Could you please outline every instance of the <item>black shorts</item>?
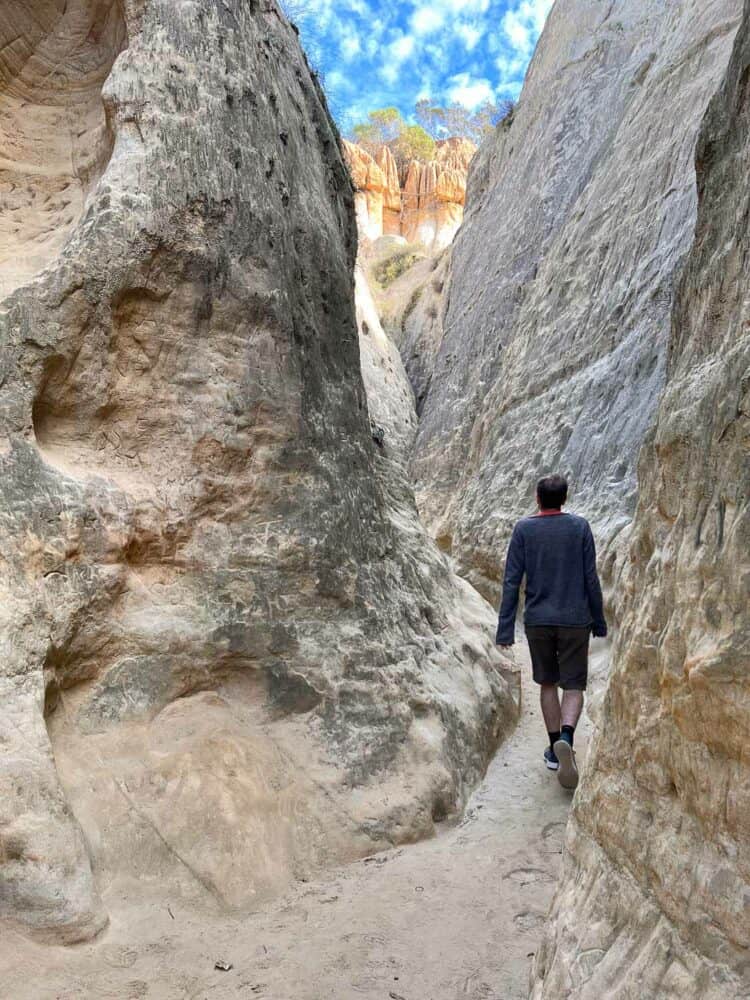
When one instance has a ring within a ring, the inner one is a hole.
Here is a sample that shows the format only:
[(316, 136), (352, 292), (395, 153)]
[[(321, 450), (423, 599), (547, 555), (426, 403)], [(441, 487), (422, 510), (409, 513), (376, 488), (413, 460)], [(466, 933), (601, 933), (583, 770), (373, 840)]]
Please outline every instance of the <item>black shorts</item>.
[(525, 629), (530, 651), (533, 669), (533, 679), (538, 684), (555, 684), (566, 690), (585, 690), (587, 686), (588, 668), (588, 652), (591, 627), (537, 626), (527, 625)]

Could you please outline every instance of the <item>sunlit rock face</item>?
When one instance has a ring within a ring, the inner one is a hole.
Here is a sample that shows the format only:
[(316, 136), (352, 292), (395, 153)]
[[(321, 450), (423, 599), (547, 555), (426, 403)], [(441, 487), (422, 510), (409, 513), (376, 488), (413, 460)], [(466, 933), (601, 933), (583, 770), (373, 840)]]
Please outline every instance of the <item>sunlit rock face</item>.
[(534, 998), (648, 997), (729, 1000), (747, 997), (750, 990), (750, 671), (750, 318), (748, 314), (750, 181), (746, 170), (750, 148), (750, 7), (748, 3), (729, 68), (702, 125), (696, 158), (699, 205), (695, 236), (677, 292), (668, 356), (668, 378), (653, 430), (639, 461), (639, 501), (632, 532), (623, 621), (600, 734), (590, 752), (584, 781), (576, 796), (560, 884), (542, 948), (537, 952), (533, 993)]
[(421, 244), (429, 251), (438, 252), (451, 244), (463, 218), (467, 174), (476, 146), (467, 139), (453, 138), (437, 141), (435, 159), (425, 163), (416, 159), (403, 164), (400, 171), (389, 148), (383, 145), (374, 159), (358, 145), (344, 141), (344, 150), (356, 191), (358, 228), (361, 237), (372, 242), (384, 235), (403, 236), (408, 242)]
[(402, 197), (398, 168), (394, 157), (390, 150), (387, 146), (383, 146), (378, 154), (377, 161), (384, 178), (384, 202), (382, 235), (394, 236), (402, 236), (401, 227)]
[[(35, 0), (5, 6), (0, 16), (2, 168), (14, 199), (9, 216), (27, 271), (1, 261), (0, 552), (3, 567), (0, 609), (0, 918), (54, 941), (84, 940), (102, 928), (118, 898), (164, 894), (215, 909), (250, 906), (315, 868), (428, 834), (461, 806), (518, 711), (516, 677), (492, 647), (492, 612), (453, 572), (419, 527), (388, 405), (366, 396), (360, 372), (353, 275), (356, 241), (353, 191), (333, 125), (292, 30), (273, 2)], [(404, 384), (386, 358), (370, 383), (397, 401)]]
[(675, 284), (692, 238), (696, 213), (694, 150), (699, 123), (726, 67), (741, 8), (740, 0), (714, 0), (701, 4), (584, 0), (557, 0), (551, 11), (515, 112), (482, 147), (470, 166), (466, 215), (452, 248), (452, 273), (437, 354), (430, 353), (419, 378), (429, 388), (423, 403), (413, 466), (419, 507), (432, 534), (453, 554), (462, 573), (494, 601), (498, 596), (505, 548), (513, 522), (532, 507), (534, 483), (541, 474), (559, 470), (573, 479), (572, 506), (591, 519), (604, 552), (617, 552), (636, 503), (636, 456), (653, 419), (665, 378), (665, 364)]
[(465, 139), (455, 138), (438, 142), (435, 159), (425, 164), (414, 160), (408, 165), (403, 190), (402, 235), (410, 242), (421, 243), (434, 250), (442, 250), (451, 244), (463, 220), (467, 176), (470, 163), (476, 151), (474, 144)]
[(384, 234), (384, 196), (386, 189), (386, 178), (380, 167), (368, 152), (355, 144), (342, 140), (342, 146), (355, 190), (355, 208), (358, 232), (363, 240), (375, 240)]

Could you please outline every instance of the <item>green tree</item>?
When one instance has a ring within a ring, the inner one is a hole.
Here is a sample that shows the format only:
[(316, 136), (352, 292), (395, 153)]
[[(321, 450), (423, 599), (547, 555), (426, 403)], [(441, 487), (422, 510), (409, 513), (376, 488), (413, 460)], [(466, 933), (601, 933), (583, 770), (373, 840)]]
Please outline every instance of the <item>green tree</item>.
[(391, 144), (391, 149), (397, 162), (400, 166), (405, 162), (412, 159), (418, 159), (424, 161), (429, 161), (435, 157), (436, 145), (435, 139), (428, 133), (422, 125), (405, 125), (398, 136)]
[(370, 122), (379, 132), (385, 144), (398, 138), (404, 127), (404, 122), (399, 111), (394, 106), (370, 112), (368, 116)]
[(441, 136), (441, 116), (442, 110), (439, 106), (435, 106), (429, 99), (420, 99), (415, 106), (415, 118), (418, 124), (434, 139), (439, 139)]
[(367, 121), (354, 126), (352, 132), (354, 140), (368, 152), (374, 156), (383, 145), (388, 145), (398, 139), (406, 125), (397, 108), (390, 107), (376, 110), (369, 113)]
[(515, 106), (509, 99), (496, 102), (487, 101), (475, 111), (471, 111), (464, 106), (456, 103), (445, 106), (435, 105), (428, 100), (423, 99), (415, 104), (415, 118), (434, 139), (457, 137), (467, 138), (478, 144), (502, 122), (509, 124), (512, 119)]
[(424, 98), (416, 103), (414, 114), (417, 124), (407, 124), (396, 107), (380, 108), (369, 113), (366, 121), (353, 126), (351, 138), (374, 157), (384, 145), (389, 146), (400, 167), (410, 159), (430, 160), (435, 157), (437, 140), (455, 137), (468, 138), (477, 145), (501, 123), (507, 127), (512, 123), (515, 106), (512, 101), (486, 102), (474, 112), (459, 104), (439, 106)]

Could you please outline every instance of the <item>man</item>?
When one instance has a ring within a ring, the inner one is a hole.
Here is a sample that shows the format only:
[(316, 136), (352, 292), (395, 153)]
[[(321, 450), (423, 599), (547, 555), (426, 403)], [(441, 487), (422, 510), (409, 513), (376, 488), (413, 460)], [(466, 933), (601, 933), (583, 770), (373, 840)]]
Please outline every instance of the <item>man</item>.
[[(578, 784), (578, 774), (573, 747), (575, 729), (581, 714), (587, 682), (589, 636), (605, 637), (607, 633), (600, 582), (597, 574), (595, 545), (589, 524), (584, 518), (561, 511), (568, 494), (568, 482), (558, 474), (540, 479), (537, 485), (538, 514), (522, 519), (515, 525), (508, 549), (496, 642), (503, 648), (514, 644), (516, 615), (521, 581), (526, 575), (524, 623), (532, 661), (534, 681), (540, 685), (541, 707), (549, 737), (549, 746), (543, 753), (547, 768), (557, 771), (562, 786), (573, 790)], [(562, 703), (558, 695), (558, 687), (562, 688)]]

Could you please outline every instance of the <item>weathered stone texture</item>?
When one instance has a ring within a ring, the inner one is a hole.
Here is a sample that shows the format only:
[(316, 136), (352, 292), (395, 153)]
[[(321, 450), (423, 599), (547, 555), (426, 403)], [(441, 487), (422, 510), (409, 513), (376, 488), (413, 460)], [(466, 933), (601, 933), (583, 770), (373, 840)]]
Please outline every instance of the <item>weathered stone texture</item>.
[[(358, 264), (355, 270), (355, 295), (362, 375), (366, 391), (371, 427), (379, 443), (389, 456), (402, 464), (404, 477), (406, 479), (408, 463), (417, 428), (417, 416), (413, 392), (397, 347), (384, 331), (363, 268)], [(384, 432), (383, 440), (377, 430)]]
[(451, 251), (450, 246), (435, 256), (430, 255), (418, 261), (387, 288), (378, 294), (379, 305), (383, 328), (398, 347), (414, 394), (417, 413), (421, 414), (424, 402), (428, 395), (434, 366), (442, 341), (445, 304), (445, 291), (448, 285), (451, 265)]
[(355, 190), (355, 210), (359, 235), (362, 240), (377, 240), (384, 232), (386, 177), (378, 164), (365, 149), (342, 139), (342, 146)]
[[(96, 165), (72, 200), (67, 242), (0, 302), (0, 558), (2, 565), (0, 701), (0, 917), (63, 941), (86, 938), (106, 922), (99, 896), (170, 891), (210, 906), (245, 906), (312, 868), (428, 834), (461, 804), (517, 710), (515, 678), (491, 646), (491, 612), (451, 571), (420, 529), (401, 463), (373, 442), (359, 366), (353, 282), (356, 241), (353, 194), (334, 129), (290, 27), (271, 2), (36, 0), (3, 7), (0, 117), (21, 92), (14, 52), (30, 95), (63, 38), (77, 55), (66, 78), (72, 89), (85, 77), (86, 100), (65, 97), (65, 142), (82, 135)], [(54, 119), (45, 96), (39, 113), (39, 132), (55, 147)], [(100, 101), (93, 92), (114, 62)]]
[(27, 279), (57, 255), (82, 211), (86, 196), (100, 175), (110, 155), (112, 139), (101, 98), (101, 88), (126, 40), (124, 21), (114, 3), (71, 0), (66, 4), (52, 0), (3, 0), (0, 19), (0, 297)]
[(677, 294), (668, 361), (668, 382), (639, 464), (639, 499), (632, 535), (623, 624), (615, 652), (615, 667), (605, 702), (602, 731), (590, 753), (587, 772), (575, 800), (562, 877), (544, 943), (536, 958), (534, 998), (656, 997), (695, 1000), (728, 1000), (750, 996), (750, 535), (750, 261), (748, 157), (750, 153), (750, 6), (748, 2), (729, 68), (703, 123), (696, 158), (699, 204), (695, 238)]
[(705, 3), (616, 0), (556, 0), (539, 43), (515, 115), (482, 148), (471, 166), (466, 216), (452, 249), (452, 274), (443, 333), (421, 419), (414, 462), (418, 503), (430, 530), (457, 559), (461, 571), (486, 594), (496, 599), (505, 547), (513, 521), (533, 505), (533, 483), (540, 474), (559, 469), (573, 477), (573, 507), (591, 518), (600, 540), (609, 544), (631, 519), (635, 505), (635, 458), (652, 420), (663, 381), (674, 282), (692, 237), (696, 205), (692, 164), (698, 124), (726, 66), (740, 12), (740, 0), (711, 0)]
[(363, 240), (372, 242), (384, 235), (401, 236), (409, 242), (420, 243), (428, 250), (438, 252), (450, 245), (463, 219), (468, 169), (477, 148), (468, 139), (452, 138), (436, 142), (435, 158), (427, 163), (414, 159), (402, 165), (401, 175), (391, 150), (386, 146), (381, 147), (375, 158), (358, 145), (343, 140), (343, 148), (355, 188), (359, 234)]
[(442, 250), (451, 244), (463, 220), (467, 176), (470, 163), (476, 151), (476, 147), (468, 139), (452, 138), (437, 142), (435, 159), (427, 163), (414, 160), (409, 164), (403, 186), (402, 199), (403, 203), (401, 233), (410, 242), (418, 242), (435, 251)]

